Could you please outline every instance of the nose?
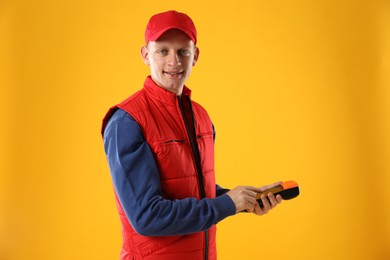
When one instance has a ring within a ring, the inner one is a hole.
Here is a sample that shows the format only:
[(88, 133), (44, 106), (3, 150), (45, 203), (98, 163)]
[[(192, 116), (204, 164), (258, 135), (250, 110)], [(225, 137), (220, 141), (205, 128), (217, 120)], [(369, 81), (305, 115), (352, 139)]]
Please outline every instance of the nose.
[(178, 53), (172, 52), (170, 53), (168, 58), (169, 58), (168, 64), (171, 66), (176, 67), (181, 65), (181, 61), (179, 56)]

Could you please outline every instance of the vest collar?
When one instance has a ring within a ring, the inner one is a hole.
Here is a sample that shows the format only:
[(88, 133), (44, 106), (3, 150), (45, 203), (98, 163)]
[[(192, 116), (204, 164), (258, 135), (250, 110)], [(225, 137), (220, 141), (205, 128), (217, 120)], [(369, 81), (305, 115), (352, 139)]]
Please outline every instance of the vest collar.
[[(152, 79), (150, 75), (146, 78), (146, 79), (144, 83), (144, 89), (148, 95), (154, 99), (158, 100), (163, 103), (166, 104), (176, 104), (177, 100), (177, 95), (157, 85)], [(182, 94), (182, 96), (187, 96), (191, 99), (191, 90), (185, 86), (184, 86)]]

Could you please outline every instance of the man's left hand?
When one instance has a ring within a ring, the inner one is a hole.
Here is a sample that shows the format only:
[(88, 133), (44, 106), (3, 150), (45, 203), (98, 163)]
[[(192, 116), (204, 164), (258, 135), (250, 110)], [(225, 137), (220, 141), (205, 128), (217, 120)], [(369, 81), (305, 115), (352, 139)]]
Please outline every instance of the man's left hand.
[[(257, 215), (262, 215), (266, 214), (272, 209), (282, 202), (282, 198), (280, 194), (275, 197), (273, 193), (268, 193), (267, 196), (264, 193), (261, 197), (262, 202), (264, 207), (260, 207), (257, 201), (254, 205), (254, 209), (252, 212)], [(280, 182), (269, 185), (258, 188), (261, 190), (266, 190), (273, 187), (280, 185)]]

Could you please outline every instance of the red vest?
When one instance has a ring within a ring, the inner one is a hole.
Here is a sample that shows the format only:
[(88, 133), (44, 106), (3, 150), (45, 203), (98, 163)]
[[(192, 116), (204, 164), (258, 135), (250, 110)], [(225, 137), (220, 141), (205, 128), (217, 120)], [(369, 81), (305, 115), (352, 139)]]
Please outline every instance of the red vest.
[[(184, 87), (181, 99), (186, 99), (183, 103), (188, 105), (181, 107), (176, 95), (156, 85), (149, 76), (144, 83), (144, 88), (111, 109), (106, 116), (103, 123), (103, 128), (117, 108), (121, 108), (130, 114), (136, 121), (142, 130), (145, 139), (151, 148), (158, 166), (160, 176), (163, 195), (165, 199), (181, 199), (189, 197), (194, 197), (199, 199), (203, 196), (214, 199), (216, 191), (214, 171), (214, 148), (212, 123), (205, 109), (195, 102), (185, 102), (190, 99), (191, 92), (188, 88)], [(121, 255), (121, 260), (139, 259), (150, 260), (198, 260), (205, 259), (206, 246), (208, 254), (208, 260), (216, 260), (215, 226), (211, 227), (207, 232), (208, 245), (206, 245), (206, 232), (200, 232), (186, 235), (159, 237), (142, 236), (136, 233), (129, 222), (117, 197), (117, 204), (122, 224), (123, 245)], [(183, 110), (187, 116), (192, 106), (194, 127), (196, 139), (193, 143), (199, 151), (199, 160), (196, 160), (191, 143), (188, 132), (190, 132), (183, 117)], [(200, 167), (202, 173), (198, 173)]]

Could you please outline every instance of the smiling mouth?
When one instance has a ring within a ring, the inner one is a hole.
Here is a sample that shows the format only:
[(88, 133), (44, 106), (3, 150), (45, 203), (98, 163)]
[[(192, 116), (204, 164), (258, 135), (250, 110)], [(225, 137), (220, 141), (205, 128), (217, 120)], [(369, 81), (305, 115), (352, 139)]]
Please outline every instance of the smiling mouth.
[(182, 74), (183, 74), (184, 71), (164, 71), (164, 73), (169, 75), (173, 77), (176, 77)]

